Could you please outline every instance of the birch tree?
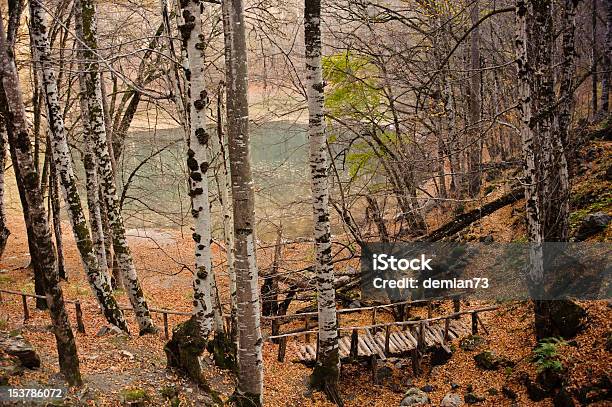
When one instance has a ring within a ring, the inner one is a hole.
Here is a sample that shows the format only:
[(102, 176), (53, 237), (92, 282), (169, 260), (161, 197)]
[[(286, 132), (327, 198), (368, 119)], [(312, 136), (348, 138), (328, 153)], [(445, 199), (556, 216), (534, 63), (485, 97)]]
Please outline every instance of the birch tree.
[(205, 71), (202, 39), (201, 23), (201, 10), (204, 5), (201, 1), (181, 2), (181, 13), (184, 19), (184, 23), (180, 28), (189, 64), (188, 84), (190, 133), (189, 148), (187, 154), (187, 164), (189, 171), (190, 192), (194, 225), (193, 239), (195, 243), (195, 256), (196, 270), (193, 281), (194, 296), (193, 307), (193, 314), (203, 338), (207, 338), (212, 329), (214, 314), (212, 300), (213, 279), (211, 253), (211, 217), (210, 213), (208, 179), (207, 175), (210, 165), (208, 155), (208, 145), (210, 136), (206, 127), (206, 108), (209, 103), (209, 99), (205, 84)]
[(15, 169), (16, 183), (24, 185), (25, 196), (29, 209), (29, 219), (24, 219), (32, 224), (32, 232), (35, 238), (31, 246), (34, 251), (32, 255), (38, 259), (44, 282), (46, 293), (46, 299), (53, 325), (53, 331), (56, 340), (60, 370), (70, 385), (78, 385), (82, 383), (75, 340), (67, 315), (56, 266), (56, 259), (48, 221), (38, 180), (37, 169), (34, 164), (25, 110), (16, 66), (6, 39), (3, 18), (0, 10), (0, 108), (5, 119), (12, 160)]
[(337, 404), (342, 405), (337, 389), (340, 367), (333, 267), (331, 253), (331, 238), (329, 212), (329, 189), (327, 173), (328, 166), (323, 106), (324, 100), (324, 87), (322, 75), (321, 26), (321, 0), (304, 0), (304, 28), (306, 72), (306, 92), (308, 101), (310, 161), (315, 247), (315, 263), (318, 311), (318, 356), (314, 371), (311, 376), (311, 383), (314, 387), (325, 391), (328, 397)]
[(0, 114), (0, 258), (2, 257), (8, 238), (10, 235), (10, 231), (7, 226), (7, 222), (6, 215), (4, 195), (5, 189), (5, 178), (6, 144), (6, 131), (4, 119)]
[(53, 167), (61, 185), (62, 193), (66, 205), (74, 236), (88, 280), (94, 294), (102, 308), (104, 315), (108, 322), (127, 332), (128, 328), (122, 312), (112, 294), (111, 288), (108, 283), (107, 274), (103, 274), (94, 249), (78, 191), (66, 135), (61, 107), (59, 101), (57, 83), (52, 64), (45, 13), (41, 0), (30, 0), (30, 24), (32, 44), (35, 49), (41, 67), (42, 85), (47, 108), (47, 118), (51, 132), (50, 144), (53, 162)]
[(263, 367), (262, 346), (263, 342), (260, 324), (260, 311), (257, 262), (254, 231), (255, 223), (253, 177), (251, 167), (249, 125), (247, 51), (244, 18), (244, 4), (242, 0), (224, 0), (227, 11), (225, 34), (230, 39), (226, 43), (226, 59), (229, 55), (229, 69), (226, 73), (227, 93), (227, 107), (230, 172), (231, 172), (234, 227), (237, 312), (238, 332), (238, 349), (237, 354), (239, 375), (237, 388), (234, 397), (237, 404), (248, 406), (253, 405), (260, 406), (263, 402)]
[(125, 288), (138, 321), (140, 335), (158, 332), (151, 318), (147, 303), (137, 275), (132, 255), (127, 242), (125, 228), (119, 208), (119, 201), (117, 195), (104, 121), (102, 103), (102, 97), (97, 50), (96, 17), (95, 5), (93, 0), (76, 0), (75, 5), (75, 17), (80, 50), (79, 59), (86, 62), (86, 70), (81, 73), (80, 80), (84, 81), (85, 97), (87, 105), (87, 111), (82, 113), (83, 119), (88, 121), (94, 153), (98, 161), (98, 173), (100, 179), (103, 198), (107, 211), (113, 237), (113, 247), (116, 261), (121, 271)]

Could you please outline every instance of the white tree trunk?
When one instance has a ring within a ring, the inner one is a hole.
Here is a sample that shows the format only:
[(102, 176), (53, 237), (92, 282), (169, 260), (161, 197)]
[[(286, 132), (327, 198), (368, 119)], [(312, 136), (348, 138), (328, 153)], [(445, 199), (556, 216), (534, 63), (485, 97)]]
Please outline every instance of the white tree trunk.
[(333, 267), (332, 262), (329, 206), (328, 165), (323, 107), (324, 101), (324, 86), (322, 77), (321, 32), (321, 0), (305, 0), (304, 29), (305, 33), (306, 86), (309, 114), (309, 133), (311, 178), (315, 248), (315, 268), (316, 272), (319, 334), (318, 343), (318, 359), (310, 382), (317, 387), (325, 390), (334, 402), (338, 396), (336, 386), (339, 377), (340, 367)]
[(263, 397), (263, 376), (262, 339), (260, 323), (260, 310), (258, 276), (254, 230), (255, 224), (253, 179), (251, 167), (249, 125), (247, 51), (244, 18), (244, 5), (242, 0), (225, 0), (227, 9), (226, 27), (224, 31), (228, 38), (226, 54), (229, 59), (229, 69), (227, 73), (228, 127), (230, 170), (231, 175), (234, 224), (236, 284), (237, 291), (238, 349), (237, 353), (239, 376), (236, 397), (244, 405), (261, 405)]
[(30, 21), (32, 45), (37, 50), (34, 54), (38, 57), (41, 67), (42, 85), (47, 108), (47, 118), (52, 136), (50, 145), (55, 169), (61, 185), (62, 193), (68, 212), (76, 243), (91, 287), (102, 308), (108, 322), (127, 332), (128, 328), (122, 312), (115, 299), (108, 281), (106, 273), (102, 273), (98, 259), (94, 252), (91, 238), (82, 207), (74, 173), (63, 120), (62, 111), (58, 97), (57, 83), (51, 60), (51, 54), (47, 32), (46, 17), (41, 0), (30, 0)]
[(84, 96), (87, 102), (87, 117), (92, 137), (93, 150), (98, 161), (98, 172), (113, 236), (113, 245), (116, 261), (122, 273), (125, 288), (135, 313), (139, 325), (140, 335), (157, 332), (150, 315), (149, 309), (137, 275), (130, 249), (127, 242), (124, 224), (121, 216), (107, 140), (103, 116), (101, 86), (96, 52), (97, 48), (95, 14), (95, 6), (93, 0), (78, 0), (75, 4), (77, 27), (77, 36), (81, 44), (80, 59), (86, 63), (87, 70), (82, 75), (86, 92)]
[(4, 195), (5, 189), (5, 181), (4, 183), (5, 175), (6, 145), (6, 131), (3, 117), (0, 117), (0, 259), (6, 246), (6, 243), (10, 234), (10, 230), (8, 229), (7, 224)]
[(206, 339), (212, 329), (214, 315), (212, 297), (213, 279), (211, 253), (211, 217), (210, 213), (208, 179), (207, 175), (210, 164), (208, 158), (208, 152), (209, 134), (206, 127), (206, 108), (209, 103), (208, 93), (205, 86), (205, 71), (202, 39), (201, 20), (201, 9), (204, 4), (200, 1), (181, 2), (181, 14), (185, 22), (180, 29), (190, 68), (188, 79), (190, 138), (187, 162), (189, 173), (190, 193), (192, 204), (192, 215), (194, 219), (194, 230), (196, 272), (194, 276), (193, 285), (194, 292), (193, 311), (195, 318), (199, 325), (202, 336)]
[(28, 214), (24, 213), (25, 224), (31, 224), (33, 237), (31, 256), (39, 261), (39, 266), (43, 276), (47, 300), (57, 345), (60, 370), (71, 386), (82, 384), (76, 345), (66, 311), (61, 287), (55, 266), (55, 254), (40, 187), (38, 183), (37, 169), (34, 163), (25, 109), (21, 92), (17, 70), (5, 35), (4, 20), (0, 9), (0, 113), (4, 115), (13, 165), (17, 183), (23, 185), (25, 198), (28, 208)]

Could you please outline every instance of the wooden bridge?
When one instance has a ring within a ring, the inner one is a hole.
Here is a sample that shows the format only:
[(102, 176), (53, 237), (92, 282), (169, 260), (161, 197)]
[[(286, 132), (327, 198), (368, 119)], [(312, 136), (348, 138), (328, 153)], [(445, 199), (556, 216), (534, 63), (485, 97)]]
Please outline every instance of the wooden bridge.
[[(406, 355), (419, 347), (419, 339), (422, 335), (422, 346), (428, 349), (436, 347), (441, 347), (450, 353), (448, 342), (472, 334), (469, 326), (461, 321), (454, 320), (449, 323), (447, 332), (440, 324), (435, 323), (431, 325), (424, 323), (406, 330), (391, 331), (392, 326), (387, 326), (386, 330), (373, 333), (370, 328), (362, 328), (364, 334), (360, 335), (360, 330), (356, 328), (351, 335), (347, 335), (339, 337), (339, 348), (340, 358), (344, 360), (375, 356), (384, 361), (387, 357)], [(310, 344), (300, 345), (296, 351), (300, 362), (309, 364), (316, 361), (317, 354), (316, 345)]]
[[(372, 361), (385, 359), (392, 356), (399, 357), (412, 357), (414, 374), (419, 374), (421, 361), (426, 352), (434, 348), (440, 348), (451, 354), (450, 341), (478, 333), (480, 328), (488, 335), (488, 331), (479, 316), (480, 313), (496, 310), (497, 306), (484, 307), (473, 309), (459, 310), (459, 301), (454, 298), (455, 312), (442, 316), (432, 317), (432, 300), (405, 301), (397, 303), (349, 309), (341, 309), (336, 312), (340, 315), (348, 313), (372, 311), (372, 324), (361, 326), (338, 326), (340, 358), (345, 362), (367, 359)], [(266, 340), (278, 343), (278, 360), (283, 363), (286, 354), (288, 337), (304, 336), (304, 343), (290, 343), (294, 361), (306, 364), (312, 364), (316, 362), (318, 354), (318, 341), (311, 342), (310, 337), (319, 333), (309, 325), (310, 319), (316, 317), (316, 311), (305, 313), (261, 318), (272, 321), (272, 332), (277, 334), (267, 336)], [(377, 323), (377, 311), (399, 305), (427, 305), (428, 318), (416, 320)], [(285, 320), (304, 319), (304, 327), (283, 333), (278, 333), (280, 324)], [(374, 369), (377, 363), (371, 363)]]

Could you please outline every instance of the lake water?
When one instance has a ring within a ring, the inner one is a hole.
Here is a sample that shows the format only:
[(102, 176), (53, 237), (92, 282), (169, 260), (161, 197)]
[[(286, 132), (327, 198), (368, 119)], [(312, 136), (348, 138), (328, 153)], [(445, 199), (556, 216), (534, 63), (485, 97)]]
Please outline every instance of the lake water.
[[(251, 124), (251, 152), (256, 195), (257, 234), (268, 241), (275, 233), (276, 227), (282, 222), (285, 237), (303, 237), (311, 234), (311, 217), (307, 136), (306, 129), (303, 125), (285, 121), (276, 121), (257, 126)], [(126, 141), (125, 151), (119, 163), (118, 186), (125, 185), (136, 167), (141, 166), (133, 176), (127, 192), (123, 211), (127, 226), (131, 228), (169, 228), (182, 229), (187, 233), (192, 223), (186, 180), (186, 148), (183, 138), (182, 129), (131, 132)], [(222, 228), (217, 186), (214, 181), (210, 184), (215, 235), (220, 238)], [(219, 146), (213, 129), (214, 141), (213, 146), (216, 155)]]

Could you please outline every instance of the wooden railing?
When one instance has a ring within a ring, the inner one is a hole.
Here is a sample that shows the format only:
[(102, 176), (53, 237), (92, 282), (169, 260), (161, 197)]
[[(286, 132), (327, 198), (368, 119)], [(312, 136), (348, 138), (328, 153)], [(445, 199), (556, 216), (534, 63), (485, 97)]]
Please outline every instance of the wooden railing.
[[(23, 310), (24, 322), (31, 318), (27, 302), (28, 298), (46, 299), (45, 296), (4, 289), (0, 289), (0, 304), (3, 300), (2, 293), (18, 296), (21, 296), (22, 300)], [(192, 316), (191, 312), (178, 311), (166, 309), (149, 308), (149, 311), (153, 313), (161, 313), (163, 320), (165, 337), (169, 339), (169, 328), (168, 315)], [(80, 301), (78, 300), (73, 300), (65, 299), (64, 302), (68, 304), (74, 304), (75, 308), (77, 324), (77, 331), (81, 333), (85, 333), (85, 328), (83, 320), (83, 314)], [(119, 305), (122, 310), (131, 310), (134, 309), (130, 306)]]

